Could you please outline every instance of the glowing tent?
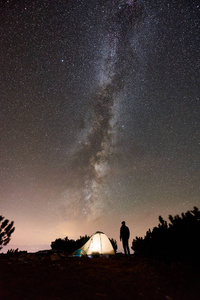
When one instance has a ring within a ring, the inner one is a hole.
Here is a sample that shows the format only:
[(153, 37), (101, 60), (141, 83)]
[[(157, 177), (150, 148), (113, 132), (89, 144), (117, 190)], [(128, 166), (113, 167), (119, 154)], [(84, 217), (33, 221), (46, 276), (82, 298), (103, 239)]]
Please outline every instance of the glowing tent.
[(111, 243), (107, 236), (102, 232), (97, 231), (96, 233), (92, 235), (88, 241), (79, 249), (74, 252), (73, 255), (76, 256), (81, 256), (85, 255), (89, 256), (104, 255), (114, 255), (115, 253), (115, 252)]

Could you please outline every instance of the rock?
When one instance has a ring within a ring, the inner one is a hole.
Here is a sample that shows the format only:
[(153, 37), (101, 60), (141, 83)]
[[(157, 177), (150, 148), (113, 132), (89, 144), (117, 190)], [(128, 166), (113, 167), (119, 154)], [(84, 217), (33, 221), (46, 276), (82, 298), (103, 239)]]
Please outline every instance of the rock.
[(36, 254), (30, 253), (29, 255), (29, 252), (26, 256), (26, 259), (29, 260), (34, 261), (38, 260), (38, 256)]
[(50, 259), (52, 262), (55, 261), (59, 261), (60, 259), (59, 255), (55, 253), (50, 255)]
[(38, 256), (36, 254), (32, 253), (28, 253), (24, 254), (25, 253), (21, 254), (19, 258), (18, 257), (18, 261), (26, 263), (27, 262), (34, 261), (38, 260)]
[(173, 298), (167, 295), (165, 297), (166, 300), (173, 300)]
[(18, 261), (25, 262), (26, 260), (26, 254), (21, 254), (18, 259)]

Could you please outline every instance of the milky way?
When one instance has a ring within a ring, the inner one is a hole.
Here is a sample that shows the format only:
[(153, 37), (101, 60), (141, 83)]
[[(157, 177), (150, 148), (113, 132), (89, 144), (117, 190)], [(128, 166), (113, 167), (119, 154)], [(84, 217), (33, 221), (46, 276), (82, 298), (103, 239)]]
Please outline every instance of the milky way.
[[(102, 52), (98, 63), (97, 86), (92, 96), (91, 103), (91, 111), (92, 117), (90, 126), (78, 152), (75, 154), (74, 165), (79, 161), (79, 157), (83, 157), (82, 161), (78, 164), (79, 171), (81, 168), (81, 176), (82, 180), (78, 182), (75, 193), (79, 190), (79, 195), (75, 202), (72, 202), (71, 207), (73, 206), (73, 212), (77, 212), (81, 207), (82, 214), (87, 216), (91, 220), (99, 218), (104, 210), (109, 209), (103, 195), (103, 190), (109, 189), (106, 185), (106, 177), (109, 171), (109, 158), (115, 154), (116, 142), (115, 140), (118, 120), (115, 112), (116, 108), (123, 99), (120, 94), (124, 89), (126, 85), (126, 80), (127, 73), (134, 67), (129, 65), (130, 57), (134, 55), (131, 45), (131, 39), (134, 39), (134, 31), (137, 23), (142, 14), (142, 10), (139, 4), (134, 1), (113, 1), (105, 6), (104, 17), (101, 24), (104, 28), (104, 38), (101, 46)], [(75, 217), (72, 213), (71, 217)]]

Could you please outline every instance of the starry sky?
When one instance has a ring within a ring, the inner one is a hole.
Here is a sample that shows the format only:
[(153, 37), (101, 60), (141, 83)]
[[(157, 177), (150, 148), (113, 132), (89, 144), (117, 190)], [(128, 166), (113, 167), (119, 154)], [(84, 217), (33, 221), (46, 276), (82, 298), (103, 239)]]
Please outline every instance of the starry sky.
[(1, 151), (0, 163), (1, 169), (0, 214), (15, 222), (15, 230), (8, 248), (34, 251), (48, 248), (54, 239), (67, 237), (75, 239), (82, 235), (90, 235), (99, 230), (105, 232), (109, 237), (117, 240), (120, 250), (119, 229), (124, 219), (131, 230), (131, 240), (137, 236), (144, 236), (147, 230), (157, 225), (159, 214), (167, 219), (169, 214), (176, 215), (200, 205), (200, 133), (200, 6), (198, 0), (88, 0), (8, 0), (0, 2), (0, 87), (1, 123), (0, 135)]

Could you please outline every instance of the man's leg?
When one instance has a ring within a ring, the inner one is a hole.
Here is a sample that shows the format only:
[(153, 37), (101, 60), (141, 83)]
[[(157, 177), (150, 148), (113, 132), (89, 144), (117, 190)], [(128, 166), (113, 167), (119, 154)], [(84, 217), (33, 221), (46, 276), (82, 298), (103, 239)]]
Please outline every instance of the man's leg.
[(126, 244), (126, 240), (123, 239), (123, 246), (125, 255), (127, 256), (127, 249)]
[(130, 255), (130, 253), (129, 244), (127, 240), (127, 250), (129, 257)]

